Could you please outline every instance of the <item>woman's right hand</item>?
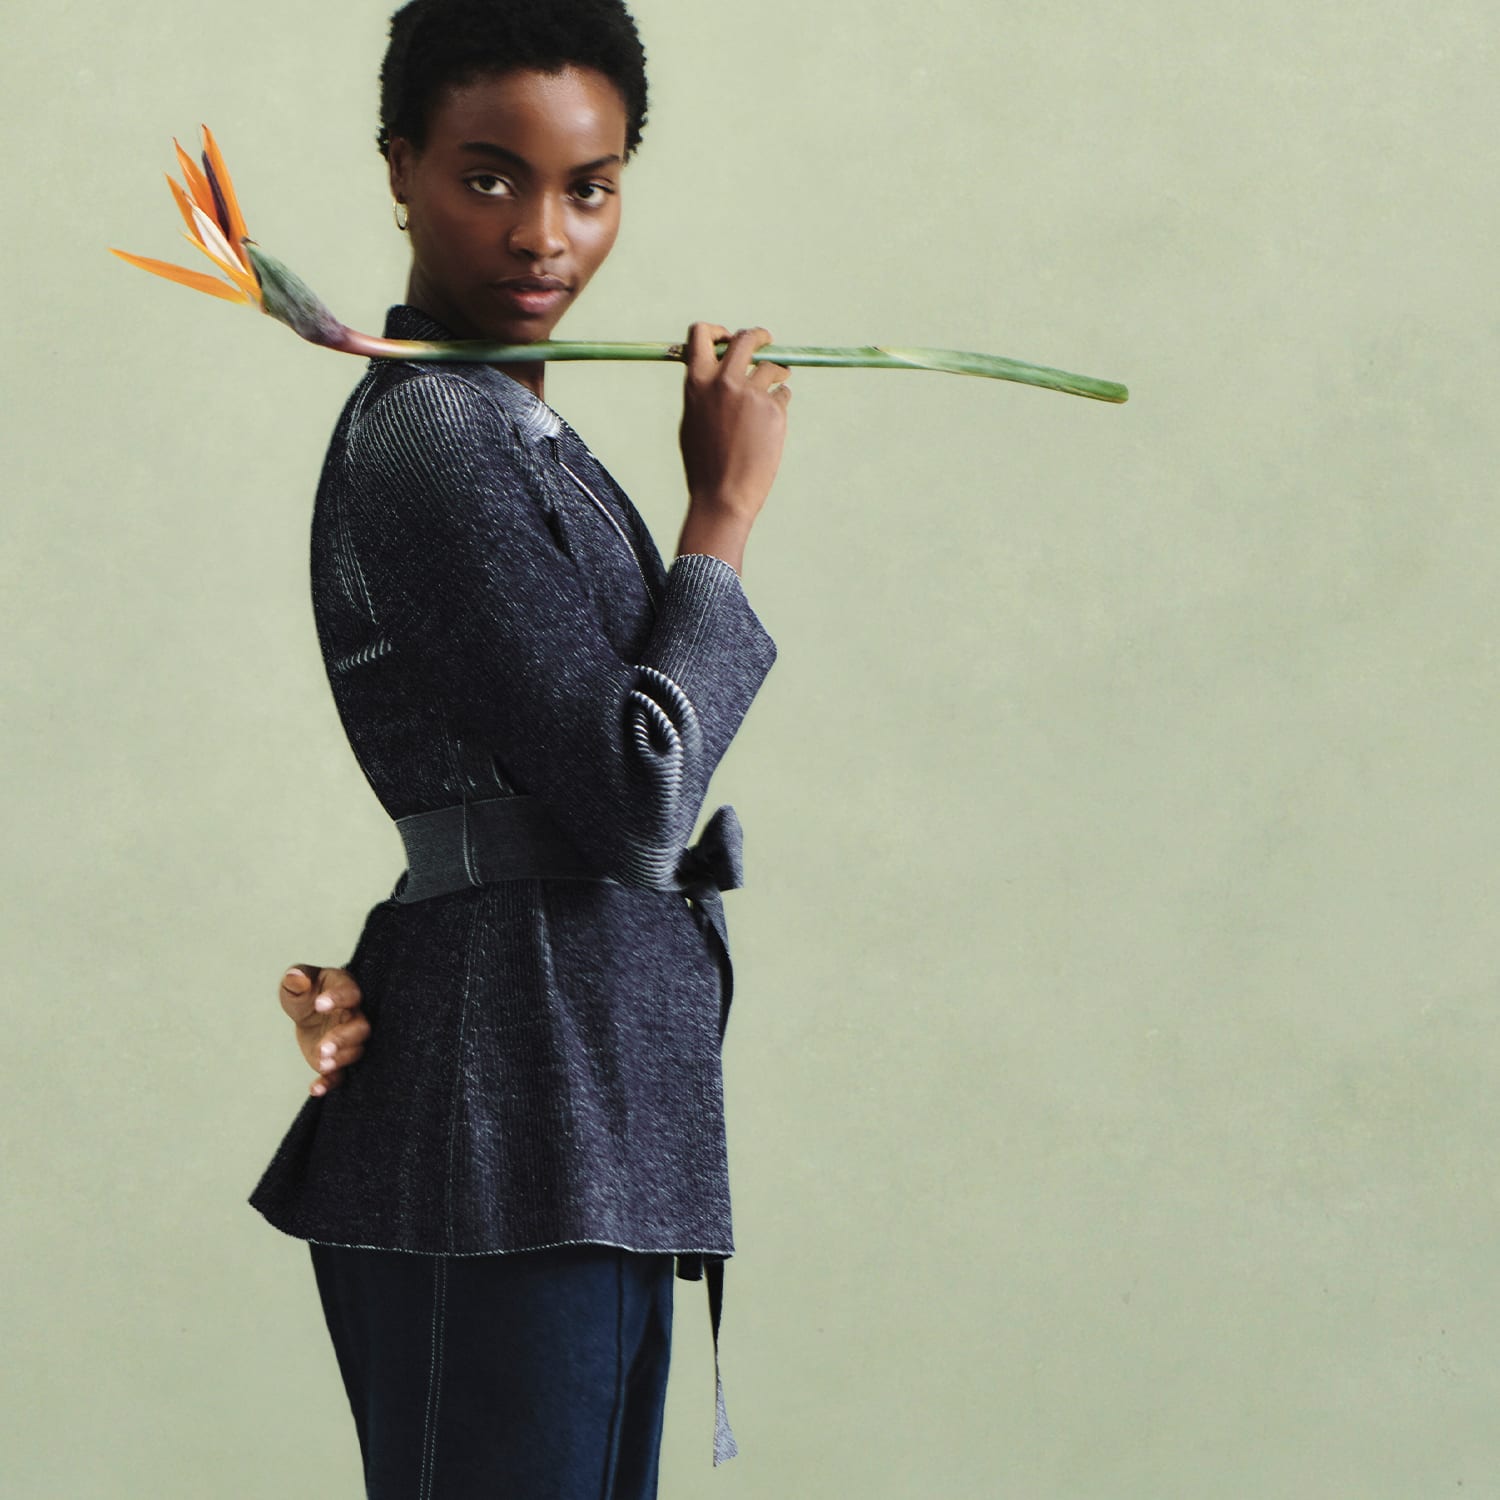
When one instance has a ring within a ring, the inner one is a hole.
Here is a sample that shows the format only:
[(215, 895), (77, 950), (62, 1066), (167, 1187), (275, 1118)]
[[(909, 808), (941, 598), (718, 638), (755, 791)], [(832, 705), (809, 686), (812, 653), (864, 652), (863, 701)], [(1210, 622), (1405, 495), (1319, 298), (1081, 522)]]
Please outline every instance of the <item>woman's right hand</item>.
[(321, 1095), (341, 1082), (344, 1068), (360, 1059), (371, 1024), (360, 1009), (362, 993), (353, 975), (344, 969), (294, 964), (282, 978), (279, 995), (282, 1008), (295, 1025), (299, 1045), (308, 1064), (321, 1075), (309, 1088), (312, 1095)]
[[(746, 533), (763, 504), (777, 472), (785, 439), (787, 407), (791, 396), (787, 367), (768, 361), (751, 364), (750, 354), (773, 340), (765, 328), (741, 329), (731, 337), (723, 326), (700, 322), (691, 324), (685, 349), (686, 375), (680, 441), (690, 500), (690, 513), (739, 524)], [(722, 357), (717, 356), (713, 345), (720, 340), (729, 340)]]

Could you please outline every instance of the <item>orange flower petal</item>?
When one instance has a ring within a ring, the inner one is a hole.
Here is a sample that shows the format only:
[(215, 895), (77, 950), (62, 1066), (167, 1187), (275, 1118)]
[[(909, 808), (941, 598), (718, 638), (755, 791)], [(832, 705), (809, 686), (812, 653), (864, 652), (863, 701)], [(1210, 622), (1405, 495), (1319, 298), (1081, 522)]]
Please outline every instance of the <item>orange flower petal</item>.
[(233, 302), (244, 302), (248, 300), (243, 293), (215, 277), (180, 267), (161, 261), (135, 255), (108, 246), (112, 253), (129, 263), (183, 285)]
[(245, 222), (237, 201), (233, 185), (215, 138), (207, 125), (203, 124), (201, 128), (204, 141), (204, 154), (224, 199), (229, 222), (225, 229), (226, 237), (239, 255), (243, 254), (239, 244), (247, 232)]
[(219, 254), (204, 244), (199, 237), (183, 234), (184, 238), (223, 271), (257, 306), (261, 305), (262, 296), (259, 284), (253, 274), (244, 270), (235, 262), (228, 262)]
[(172, 193), (175, 202), (190, 232), (197, 233), (192, 214), (192, 207), (186, 194), (176, 180), (171, 178), (169, 174), (164, 174)]
[(174, 138), (174, 145), (183, 174), (184, 183), (194, 203), (216, 221), (216, 210), (211, 190), (201, 169)]

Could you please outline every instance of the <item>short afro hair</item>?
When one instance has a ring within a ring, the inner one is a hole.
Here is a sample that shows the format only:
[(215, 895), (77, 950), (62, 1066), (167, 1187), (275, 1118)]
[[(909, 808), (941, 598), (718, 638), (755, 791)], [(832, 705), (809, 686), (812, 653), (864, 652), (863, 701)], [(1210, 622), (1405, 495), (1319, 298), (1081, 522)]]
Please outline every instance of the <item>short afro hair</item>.
[(519, 68), (556, 72), (568, 65), (593, 68), (610, 78), (622, 96), (627, 111), (626, 160), (638, 147), (646, 119), (647, 97), (644, 50), (635, 25), (622, 0), (410, 0), (390, 17), (390, 39), (380, 70), (380, 129), (375, 143), (387, 159), (391, 137), (401, 135), (423, 150), (431, 105), (444, 88)]

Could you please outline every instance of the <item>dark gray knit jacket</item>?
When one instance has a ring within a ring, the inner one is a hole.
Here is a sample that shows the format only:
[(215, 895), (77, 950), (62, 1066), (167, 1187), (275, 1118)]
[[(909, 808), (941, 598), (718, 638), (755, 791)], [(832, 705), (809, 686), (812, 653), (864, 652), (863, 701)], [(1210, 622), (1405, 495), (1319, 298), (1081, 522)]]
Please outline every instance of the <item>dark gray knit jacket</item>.
[[(373, 360), (341, 413), (324, 462), (312, 525), (312, 593), (320, 646), (341, 720), (364, 775), (391, 818), (519, 792), (539, 800), (606, 880), (507, 879), (407, 903), (391, 897), (371, 908), (348, 966), (361, 986), (372, 1035), (339, 1088), (305, 1102), (249, 1200), (277, 1228), (308, 1241), (466, 1255), (586, 1241), (651, 1251), (733, 1254), (719, 1055), (729, 975), (702, 923), (667, 878), (693, 833), (710, 779), (777, 654), (731, 566), (709, 555), (679, 556), (667, 570), (638, 512), (569, 426), (522, 385), (491, 367)], [(444, 339), (453, 335), (416, 308), (395, 305), (384, 329), (392, 337)]]

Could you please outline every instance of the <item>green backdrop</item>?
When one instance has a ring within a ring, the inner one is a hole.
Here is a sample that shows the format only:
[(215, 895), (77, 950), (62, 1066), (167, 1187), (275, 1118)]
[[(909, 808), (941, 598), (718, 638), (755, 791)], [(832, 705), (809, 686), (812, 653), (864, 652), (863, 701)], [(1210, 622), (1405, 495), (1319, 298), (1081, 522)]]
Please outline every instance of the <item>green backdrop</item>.
[[(767, 326), (781, 342), (922, 344), (984, 350), (1126, 382), (1126, 406), (952, 375), (801, 370), (781, 475), (746, 551), (745, 586), (781, 654), (711, 790), (743, 817), (749, 885), (727, 899), (740, 977), (725, 1056), (736, 1237), (722, 1358), (741, 1457), (711, 1471), (712, 1371), (702, 1289), (681, 1283), (661, 1487), (667, 1497), (1355, 1497), (1500, 1496), (1500, 1329), (1495, 891), (1497, 679), (1495, 35), (1489, 4), (1043, 5), (638, 1), (654, 97), (616, 251), (561, 335), (671, 340), (694, 319)], [(360, 363), (120, 264), (106, 245), (188, 262), (162, 175), (207, 120), (223, 145), (255, 236), (366, 330), (404, 290), (406, 242), (392, 226), (373, 106), (388, 7), (338, 0), (222, 9), (73, 0), (7, 18), (4, 121), (6, 938), (3, 1494), (23, 1500), (358, 1494), (356, 1439), (302, 1243), (272, 1230), (244, 1201), (311, 1080), (275, 997), (287, 961), (339, 963), (401, 869), (400, 846), (344, 743), (316, 648), (306, 572), (317, 464)], [(676, 366), (555, 366), (547, 393), (633, 495), (670, 558), (682, 509)]]

